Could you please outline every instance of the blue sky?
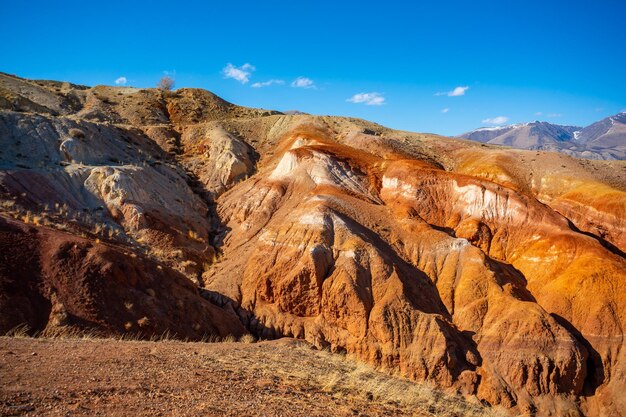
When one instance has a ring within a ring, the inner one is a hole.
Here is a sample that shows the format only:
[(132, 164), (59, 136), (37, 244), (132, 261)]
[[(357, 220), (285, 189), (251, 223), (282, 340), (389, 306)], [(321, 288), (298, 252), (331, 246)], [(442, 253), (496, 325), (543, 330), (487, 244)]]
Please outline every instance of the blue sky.
[[(399, 129), (454, 135), (484, 125), (521, 122), (538, 119), (556, 123), (584, 125), (626, 109), (626, 1), (441, 1), (437, 2), (393, 1), (330, 2), (258, 1), (217, 2), (197, 1), (105, 2), (0, 0), (3, 23), (0, 27), (0, 70), (24, 77), (66, 80), (87, 85), (110, 84), (125, 76), (127, 86), (150, 87), (166, 72), (175, 77), (177, 87), (203, 87), (237, 104), (272, 109), (360, 117)], [(280, 80), (264, 87), (252, 86), (272, 80)]]

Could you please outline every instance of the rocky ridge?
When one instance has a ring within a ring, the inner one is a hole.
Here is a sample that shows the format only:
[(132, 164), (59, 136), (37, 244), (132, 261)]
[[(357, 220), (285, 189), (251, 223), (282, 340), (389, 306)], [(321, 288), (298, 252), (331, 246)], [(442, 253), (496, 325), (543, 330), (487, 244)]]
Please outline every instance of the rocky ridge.
[(520, 149), (530, 149), (558, 151), (574, 157), (593, 159), (626, 159), (626, 112), (622, 112), (613, 116), (608, 117), (586, 127), (568, 126), (554, 124), (543, 121), (536, 121), (505, 126), (489, 127), (480, 128), (463, 134), (458, 137), (473, 140), (484, 143), (504, 145)]

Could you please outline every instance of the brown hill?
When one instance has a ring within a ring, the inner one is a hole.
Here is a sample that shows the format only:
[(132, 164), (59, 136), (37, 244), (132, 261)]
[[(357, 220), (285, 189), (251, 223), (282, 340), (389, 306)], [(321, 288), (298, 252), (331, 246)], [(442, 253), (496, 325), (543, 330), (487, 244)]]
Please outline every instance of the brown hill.
[[(626, 367), (623, 327), (626, 320), (626, 162), (581, 160), (549, 152), (513, 150), (444, 137), (395, 131), (357, 119), (276, 113), (234, 106), (205, 91), (185, 89), (174, 92), (98, 86), (91, 88), (1, 76), (0, 181), (5, 217), (1, 233), (5, 247), (16, 240), (26, 242), (1, 258), (3, 330), (22, 323), (26, 316), (35, 331), (62, 325), (85, 326), (108, 332), (139, 332), (146, 337), (164, 329), (193, 338), (206, 331), (250, 332), (265, 338), (291, 336), (337, 352), (346, 351), (372, 363), (397, 370), (416, 380), (424, 380), (524, 414), (595, 415), (626, 413), (623, 395)], [(126, 294), (151, 285), (160, 289), (129, 300), (142, 310), (120, 310), (109, 318), (107, 305), (124, 305)], [(63, 304), (68, 319), (58, 324), (52, 309), (35, 306)], [(64, 244), (43, 250), (58, 241), (71, 241), (78, 248), (75, 254)], [(196, 294), (184, 281), (184, 275), (199, 287)], [(119, 287), (100, 289), (109, 279)], [(80, 297), (86, 287), (90, 297)], [(15, 270), (35, 271), (20, 275)]]

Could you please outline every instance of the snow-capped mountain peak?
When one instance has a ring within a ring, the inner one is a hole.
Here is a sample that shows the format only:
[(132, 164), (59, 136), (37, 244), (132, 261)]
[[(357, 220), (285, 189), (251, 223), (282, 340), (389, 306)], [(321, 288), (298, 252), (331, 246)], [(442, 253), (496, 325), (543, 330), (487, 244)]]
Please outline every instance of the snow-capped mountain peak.
[(484, 143), (503, 145), (524, 149), (549, 150), (560, 151), (575, 156), (606, 159), (626, 159), (626, 110), (583, 128), (574, 126), (558, 125), (543, 121), (535, 121), (502, 126), (482, 127), (459, 136), (460, 137)]

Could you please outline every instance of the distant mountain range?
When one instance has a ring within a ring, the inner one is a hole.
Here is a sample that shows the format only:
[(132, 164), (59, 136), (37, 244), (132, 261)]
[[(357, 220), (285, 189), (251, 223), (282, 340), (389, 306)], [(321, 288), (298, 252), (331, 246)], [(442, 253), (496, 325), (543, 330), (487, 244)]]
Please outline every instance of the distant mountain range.
[(498, 127), (484, 127), (457, 136), (484, 143), (503, 145), (521, 149), (549, 150), (562, 152), (573, 156), (594, 159), (626, 159), (626, 112), (622, 112), (613, 116), (608, 117), (586, 127), (568, 126), (553, 124), (541, 121), (536, 121)]

